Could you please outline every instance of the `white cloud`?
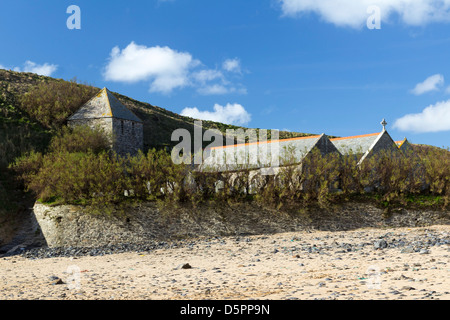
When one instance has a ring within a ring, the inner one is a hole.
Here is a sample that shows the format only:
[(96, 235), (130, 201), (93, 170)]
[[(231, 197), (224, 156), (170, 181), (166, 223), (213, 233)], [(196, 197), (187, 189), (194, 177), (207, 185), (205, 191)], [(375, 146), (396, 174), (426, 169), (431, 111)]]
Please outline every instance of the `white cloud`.
[[(221, 95), (233, 93), (242, 94), (246, 94), (247, 90), (240, 84), (238, 89), (233, 83), (229, 81), (221, 71), (209, 69), (205, 69), (197, 72), (192, 73), (191, 77), (194, 83), (193, 85), (197, 87), (197, 92), (202, 95)], [(237, 72), (236, 69), (232, 69), (234, 73)]]
[(379, 7), (381, 11), (381, 18), (383, 22), (388, 22), (392, 16), (398, 16), (401, 21), (408, 25), (421, 26), (433, 22), (450, 22), (450, 0), (278, 0), (281, 4), (281, 8), (284, 15), (289, 16), (299, 16), (303, 14), (314, 13), (318, 15), (325, 21), (336, 25), (357, 28), (365, 26), (368, 19), (372, 13), (368, 13), (368, 8), (374, 5)]
[(136, 44), (132, 41), (126, 48), (121, 51), (119, 47), (114, 47), (111, 52), (110, 56), (110, 60), (105, 70), (104, 75), (105, 80), (112, 81), (133, 83), (138, 81), (151, 80), (150, 91), (155, 92), (170, 93), (173, 89), (185, 86), (189, 84), (189, 70), (199, 64), (189, 53), (182, 52), (178, 52), (167, 47), (148, 47)]
[(58, 67), (57, 65), (45, 63), (40, 65), (34, 62), (28, 60), (24, 63), (24, 67), (23, 68), (17, 67), (14, 68), (14, 71), (23, 72), (29, 72), (34, 73), (45, 76), (50, 76), (56, 71)]
[(218, 79), (225, 79), (221, 71), (209, 69), (206, 69), (204, 70), (197, 71), (192, 73), (192, 77), (197, 81), (204, 84), (204, 83)]
[(434, 75), (429, 77), (423, 82), (416, 85), (416, 86), (411, 92), (416, 95), (421, 95), (428, 92), (440, 90), (438, 88), (444, 85), (444, 76), (440, 74), (436, 74)]
[(431, 105), (424, 109), (421, 113), (413, 114), (409, 114), (399, 119), (394, 123), (394, 127), (402, 131), (410, 131), (419, 133), (432, 132), (450, 131), (450, 100), (446, 100), (448, 101), (439, 102), (434, 105)]
[(197, 91), (199, 94), (206, 95), (221, 95), (225, 94), (230, 93), (230, 89), (223, 85), (219, 84), (212, 84), (214, 85), (209, 85), (203, 86), (197, 89)]
[(448, 86), (445, 91), (446, 94), (450, 94), (450, 86)]
[(157, 92), (165, 94), (171, 93), (173, 90), (185, 87), (192, 87), (196, 89), (199, 94), (210, 95), (224, 94), (234, 92), (243, 92), (243, 90), (238, 90), (227, 80), (222, 71), (218, 70), (205, 68), (199, 60), (194, 59), (190, 53), (186, 52), (179, 52), (168, 47), (148, 47), (131, 42), (127, 47), (122, 50), (117, 46), (112, 49), (109, 60), (103, 75), (105, 80), (110, 81), (133, 83), (143, 81), (150, 81), (150, 92)]
[(197, 108), (186, 108), (182, 110), (181, 115), (190, 117), (196, 119), (213, 121), (228, 124), (240, 125), (244, 125), (248, 124), (251, 120), (251, 116), (245, 109), (242, 105), (234, 103), (236, 104), (227, 104), (226, 106), (222, 106), (218, 104), (214, 104), (214, 111), (201, 111)]
[(235, 59), (228, 59), (223, 62), (222, 68), (227, 71), (230, 72), (241, 73), (241, 63), (239, 59), (237, 58), (233, 58)]
[(231, 86), (227, 84), (209, 84), (199, 87), (197, 90), (198, 93), (202, 95), (214, 95), (235, 94), (239, 94), (243, 95), (247, 94), (247, 89), (243, 87), (237, 88), (233, 86)]

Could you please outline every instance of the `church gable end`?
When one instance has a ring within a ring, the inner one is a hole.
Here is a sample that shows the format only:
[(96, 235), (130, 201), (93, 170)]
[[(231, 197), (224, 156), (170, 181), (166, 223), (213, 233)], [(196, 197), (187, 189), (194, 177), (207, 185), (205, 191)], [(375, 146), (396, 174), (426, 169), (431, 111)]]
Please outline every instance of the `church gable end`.
[(68, 119), (68, 125), (72, 127), (78, 125), (88, 125), (92, 127), (99, 127), (103, 129), (105, 133), (112, 137), (111, 145), (113, 150), (119, 154), (124, 156), (128, 154), (134, 155), (143, 148), (143, 121), (128, 109), (108, 90), (104, 88), (95, 96), (84, 105)]

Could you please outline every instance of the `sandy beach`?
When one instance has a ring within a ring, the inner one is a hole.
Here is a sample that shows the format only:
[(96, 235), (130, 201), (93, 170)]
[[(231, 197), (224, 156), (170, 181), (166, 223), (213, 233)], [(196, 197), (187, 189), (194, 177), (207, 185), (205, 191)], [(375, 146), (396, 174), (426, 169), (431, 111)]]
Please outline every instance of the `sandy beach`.
[(363, 229), (341, 232), (299, 232), (254, 236), (214, 238), (185, 241), (184, 246), (144, 252), (131, 252), (101, 256), (61, 257), (42, 259), (28, 259), (20, 255), (0, 258), (0, 300), (33, 299), (76, 300), (172, 300), (231, 299), (235, 300), (258, 299), (264, 300), (363, 299), (387, 300), (408, 299), (450, 299), (450, 226), (435, 226), (422, 228), (376, 229)]

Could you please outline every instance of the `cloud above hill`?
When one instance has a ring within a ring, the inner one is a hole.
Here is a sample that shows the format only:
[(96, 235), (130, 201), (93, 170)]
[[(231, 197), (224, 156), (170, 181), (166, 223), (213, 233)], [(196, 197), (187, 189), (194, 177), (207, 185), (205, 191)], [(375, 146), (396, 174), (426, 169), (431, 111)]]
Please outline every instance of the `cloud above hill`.
[(240, 125), (247, 125), (251, 120), (251, 116), (245, 109), (242, 105), (234, 103), (236, 104), (228, 104), (224, 106), (217, 104), (213, 106), (214, 111), (201, 111), (197, 108), (186, 108), (182, 110), (181, 115), (190, 117), (196, 119), (213, 121), (227, 124)]
[(28, 72), (35, 73), (39, 75), (47, 76), (51, 76), (58, 68), (58, 66), (54, 64), (45, 63), (43, 64), (38, 64), (29, 60), (27, 60), (23, 65), (23, 67), (16, 67), (10, 68), (0, 65), (0, 69), (10, 69), (19, 72)]
[(202, 64), (200, 60), (196, 59), (188, 52), (181, 52), (168, 47), (161, 47), (159, 46), (149, 47), (131, 42), (127, 47), (121, 50), (118, 46), (114, 47), (111, 52), (108, 63), (103, 74), (105, 80), (118, 82), (133, 83), (144, 81), (149, 81), (149, 91), (165, 94), (170, 94), (176, 89), (188, 87), (194, 88), (199, 94), (206, 95), (233, 93), (246, 93), (241, 89), (242, 85), (236, 85), (227, 79), (226, 73), (236, 73), (240, 69), (240, 64), (239, 60), (226, 60), (223, 64), (223, 69), (214, 69), (208, 68)]
[(104, 78), (108, 81), (125, 82), (132, 83), (147, 80), (151, 81), (150, 86), (150, 91), (167, 93), (172, 91), (173, 89), (186, 86), (189, 82), (188, 76), (189, 70), (199, 64), (189, 53), (179, 52), (166, 47), (148, 47), (136, 44), (132, 41), (127, 47), (122, 50), (117, 46), (112, 49), (109, 62), (104, 73)]

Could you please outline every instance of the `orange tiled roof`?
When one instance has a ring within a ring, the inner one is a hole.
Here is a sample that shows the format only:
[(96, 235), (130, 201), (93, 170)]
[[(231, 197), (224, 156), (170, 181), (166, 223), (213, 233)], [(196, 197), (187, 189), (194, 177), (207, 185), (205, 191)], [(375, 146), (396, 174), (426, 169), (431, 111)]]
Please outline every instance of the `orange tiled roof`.
[(270, 140), (262, 142), (257, 142), (240, 144), (223, 146), (215, 147), (211, 148), (211, 150), (223, 149), (231, 147), (246, 146), (253, 145), (257, 145), (265, 143), (284, 142), (301, 140), (317, 138), (321, 137), (321, 135), (317, 135), (315, 136), (311, 136), (294, 138), (277, 140)]

